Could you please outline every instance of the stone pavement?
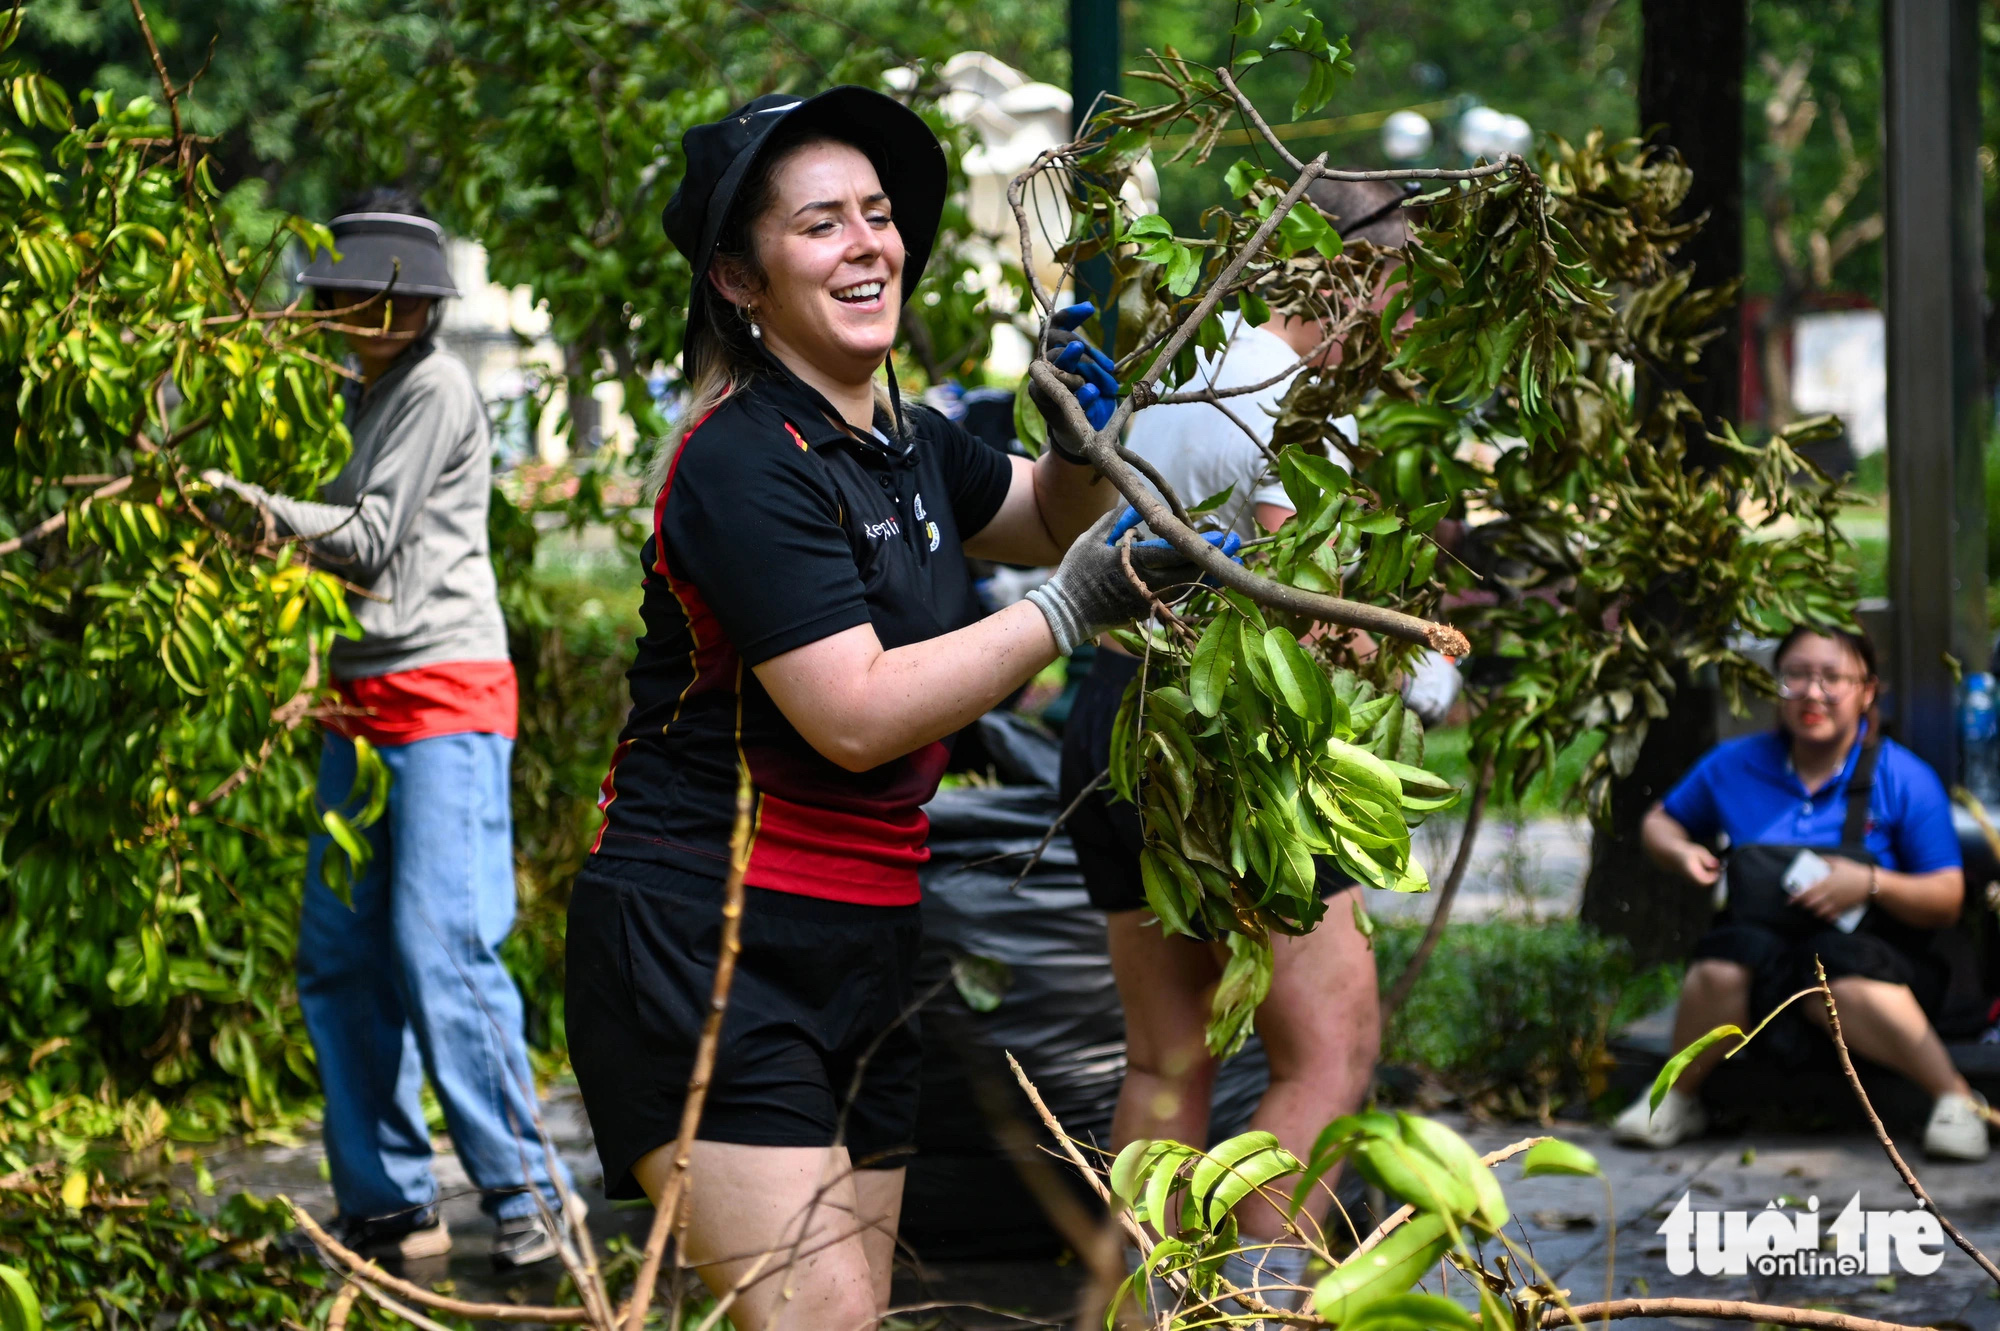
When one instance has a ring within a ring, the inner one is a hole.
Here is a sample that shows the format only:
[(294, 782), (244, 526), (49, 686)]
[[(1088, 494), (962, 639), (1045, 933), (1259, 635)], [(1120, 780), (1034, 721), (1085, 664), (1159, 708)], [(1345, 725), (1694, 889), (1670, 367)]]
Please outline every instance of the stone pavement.
[[(1990, 1331), (2000, 1319), (1994, 1288), (1969, 1257), (1946, 1242), (1944, 1264), (1929, 1276), (1741, 1276), (1671, 1275), (1659, 1224), (1684, 1194), (1695, 1210), (1761, 1211), (1771, 1202), (1802, 1211), (1817, 1196), (1822, 1233), (1857, 1191), (1864, 1211), (1910, 1209), (1916, 1204), (1875, 1141), (1855, 1135), (1787, 1136), (1756, 1134), (1703, 1140), (1655, 1154), (1616, 1146), (1603, 1126), (1559, 1124), (1553, 1133), (1594, 1153), (1607, 1174), (1617, 1234), (1610, 1284), (1616, 1298), (1651, 1296), (1726, 1299), (1820, 1307), (1919, 1326), (1959, 1319), (1971, 1331)], [(1593, 1179), (1548, 1177), (1520, 1181), (1516, 1165), (1498, 1167), (1515, 1217), (1509, 1233), (1530, 1245), (1538, 1262), (1578, 1302), (1605, 1298), (1609, 1243), (1603, 1184)], [(2000, 1196), (1994, 1164), (1933, 1164), (1911, 1142), (1906, 1158), (1941, 1208), (1984, 1252), (2000, 1254)], [(1517, 1126), (1471, 1127), (1468, 1138), (1484, 1152), (1526, 1135)]]
[[(1609, 1271), (1614, 1297), (1680, 1296), (1808, 1305), (1913, 1325), (1956, 1325), (1964, 1331), (2000, 1331), (2000, 1303), (1972, 1261), (1947, 1243), (1942, 1268), (1929, 1276), (1674, 1276), (1668, 1272), (1660, 1222), (1685, 1193), (1695, 1209), (1759, 1211), (1775, 1199), (1792, 1208), (1818, 1197), (1822, 1231), (1858, 1191), (1863, 1209), (1894, 1210), (1915, 1206), (1874, 1141), (1857, 1135), (1790, 1136), (1758, 1134), (1713, 1138), (1655, 1154), (1616, 1147), (1599, 1125), (1559, 1123), (1549, 1131), (1594, 1153), (1607, 1173), (1616, 1225), (1615, 1262)], [(1500, 1172), (1514, 1215), (1509, 1231), (1576, 1302), (1604, 1298), (1610, 1245), (1604, 1183), (1588, 1178), (1518, 1179), (1518, 1165), (1502, 1164)], [(938, 1325), (971, 1328), (1020, 1326), (1019, 1315), (1062, 1320), (1074, 1308), (1083, 1273), (1073, 1260), (1019, 1262), (950, 1262), (902, 1271), (895, 1290), (898, 1304), (961, 1299), (1015, 1315), (953, 1313)], [(555, 1270), (499, 1281), (485, 1259), (490, 1230), (447, 1143), (440, 1141), (439, 1173), (448, 1221), (458, 1242), (451, 1257), (404, 1273), (424, 1283), (450, 1280), (461, 1297), (544, 1299), (554, 1286)], [(287, 1193), (322, 1217), (333, 1209), (316, 1139), (302, 1145), (222, 1148), (206, 1156), (222, 1197), (238, 1189)], [(1911, 1145), (1909, 1160), (1943, 1209), (1984, 1251), (2000, 1255), (2000, 1163), (1932, 1165)], [(546, 1109), (549, 1131), (577, 1174), (599, 1243), (619, 1233), (641, 1243), (651, 1213), (645, 1209), (605, 1204), (587, 1129), (573, 1092), (557, 1092)], [(1528, 1124), (1475, 1124), (1443, 1115), (1483, 1152), (1543, 1130)], [(1467, 1296), (1465, 1284), (1453, 1276), (1445, 1292)]]
[[(1467, 921), (1531, 915), (1542, 918), (1575, 915), (1589, 861), (1590, 829), (1583, 818), (1540, 817), (1526, 820), (1489, 819), (1482, 824), (1468, 871), (1453, 905), (1452, 920)], [(1415, 832), (1415, 851), (1436, 884), (1441, 884), (1449, 871), (1463, 823), (1461, 819), (1440, 819), (1426, 823)], [(1429, 920), (1434, 909), (1434, 896), (1367, 890), (1366, 907), (1375, 918)]]

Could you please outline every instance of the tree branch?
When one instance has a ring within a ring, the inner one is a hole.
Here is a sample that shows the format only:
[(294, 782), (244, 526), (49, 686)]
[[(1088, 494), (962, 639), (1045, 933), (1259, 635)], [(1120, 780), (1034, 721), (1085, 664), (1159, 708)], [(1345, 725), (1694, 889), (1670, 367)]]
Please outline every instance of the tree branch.
[(1429, 646), (1447, 656), (1470, 655), (1470, 644), (1458, 629), (1397, 611), (1286, 586), (1252, 572), (1226, 556), (1177, 519), (1169, 507), (1115, 451), (1115, 431), (1109, 428), (1101, 435), (1093, 433), (1073, 395), (1066, 390), (1047, 361), (1038, 360), (1030, 364), (1030, 373), (1062, 410), (1073, 415), (1071, 426), (1084, 440), (1084, 454), (1136, 508), (1149, 527), (1216, 582), (1239, 591), (1265, 605), (1313, 619)]
[(364, 1284), (373, 1292), (386, 1292), (433, 1311), (487, 1321), (580, 1324), (590, 1319), (586, 1309), (579, 1307), (538, 1307), (527, 1305), (478, 1303), (440, 1295), (406, 1280), (388, 1274), (376, 1262), (365, 1260), (331, 1236), (297, 1203), (284, 1198), (296, 1224), (344, 1276)]
[(2000, 1268), (1975, 1246), (1937, 1206), (1924, 1187), (1902, 1158), (1873, 1107), (1853, 1064), (1842, 1034), (1836, 1004), (1821, 961), (1815, 957), (1815, 970), (1823, 993), (1830, 1031), (1841, 1066), (1865, 1113), (1878, 1140), (1896, 1171), (1921, 1205), (1935, 1216), (1945, 1232), (1996, 1284), (2000, 1286)]
[(141, 0), (129, 0), (130, 7), (139, 26), (169, 109), (175, 147), (179, 147), (183, 135), (178, 93), (168, 71)]
[[(9, 555), (64, 528), (69, 520), (69, 510), (65, 508), (19, 536), (0, 542), (0, 556)], [(128, 474), (111, 481), (95, 490), (82, 501), (86, 506), (92, 502), (112, 497), (123, 492), (132, 485), (134, 478)]]
[[(1509, 154), (1498, 162), (1472, 168), (1397, 168), (1367, 171), (1353, 171), (1330, 169), (1321, 172), (1322, 178), (1344, 182), (1394, 181), (1416, 179), (1449, 180), (1477, 179), (1502, 173), (1523, 165), (1518, 154)], [(1239, 107), (1264, 139), (1294, 172), (1303, 171), (1306, 166), (1287, 149), (1247, 96), (1242, 93), (1227, 69), (1217, 69), (1218, 76)]]
[(1055, 310), (1055, 297), (1042, 284), (1035, 265), (1031, 224), (1027, 216), (1024, 194), (1029, 182), (1049, 163), (1059, 161), (1074, 150), (1071, 144), (1045, 150), (1039, 154), (1025, 171), (1010, 180), (1007, 191), (1007, 199), (1016, 220), (1024, 273), (1035, 301), (1047, 313)]
[(1381, 1005), (1381, 1022), (1384, 1029), (1412, 992), (1449, 919), (1451, 908), (1469, 864), (1494, 776), (1494, 762), (1489, 758), (1482, 768), (1469, 806), (1459, 845), (1449, 874), (1438, 895), (1431, 920), (1422, 939)]
[(1551, 1308), (1544, 1311), (1538, 1325), (1544, 1329), (1578, 1326), (1589, 1320), (1611, 1321), (1635, 1318), (1701, 1318), (1717, 1320), (1746, 1321), (1827, 1331), (1920, 1331), (1907, 1325), (1864, 1318), (1847, 1314), (1749, 1302), (1687, 1298), (1640, 1298), (1574, 1305), (1568, 1309)]
[[(1245, 266), (1264, 249), (1270, 238), (1305, 193), (1312, 182), (1326, 174), (1326, 155), (1322, 153), (1302, 168), (1298, 177), (1249, 240), (1231, 260), (1194, 309), (1182, 322), (1149, 367), (1134, 384), (1133, 393), (1152, 387), (1230, 290)], [(1134, 407), (1129, 397), (1107, 428), (1116, 430)]]
[(627, 1331), (643, 1331), (653, 1298), (659, 1268), (680, 1207), (688, 1175), (690, 1153), (714, 1069), (722, 1025), (739, 950), (753, 810), (753, 790), (747, 768), (739, 773), (736, 819), (731, 841), (731, 866), (725, 884), (722, 911), (722, 933), (711, 991), (710, 1005), (695, 1056), (668, 1178), (663, 1186), (641, 1265), (622, 1319)]

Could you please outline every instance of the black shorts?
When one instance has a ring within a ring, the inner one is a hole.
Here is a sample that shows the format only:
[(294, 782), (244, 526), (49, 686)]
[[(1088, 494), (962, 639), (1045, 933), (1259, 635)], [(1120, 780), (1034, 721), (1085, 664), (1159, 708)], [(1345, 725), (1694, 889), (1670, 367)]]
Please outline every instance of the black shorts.
[[(901, 1168), (913, 1148), (922, 1054), (913, 999), (921, 932), (920, 907), (869, 907), (750, 887), (741, 927), (741, 949), (726, 1009), (716, 1066), (697, 1131), (700, 1140), (768, 1146), (847, 1146), (857, 1168)], [(612, 1200), (643, 1195), (630, 1169), (643, 1155), (675, 1140), (702, 1026), (707, 1014), (721, 934), (722, 881), (655, 864), (596, 855), (574, 882), (568, 917), (565, 1019), (571, 1056)]]
[[(1138, 807), (1117, 797), (1107, 786), (1086, 796), (1063, 825), (1073, 844), (1091, 905), (1108, 913), (1143, 909), (1147, 906), (1139, 863), (1144, 836)], [(1065, 809), (1108, 765), (1112, 732), (1125, 689), (1141, 667), (1137, 657), (1098, 648), (1089, 674), (1079, 686), (1064, 733), (1060, 775), (1060, 798)], [(1323, 898), (1356, 886), (1328, 857), (1316, 857), (1317, 885)]]
[[(1760, 1022), (1790, 996), (1817, 983), (1813, 959), (1822, 961), (1828, 980), (1859, 977), (1908, 987), (1934, 1025), (1941, 1021), (1950, 977), (1947, 969), (1931, 956), (1918, 954), (1863, 929), (1849, 934), (1830, 926), (1805, 937), (1792, 937), (1758, 925), (1736, 921), (1725, 910), (1696, 944), (1690, 960), (1718, 960), (1736, 963), (1750, 971), (1749, 1017)], [(1796, 1003), (1758, 1040), (1779, 1063), (1800, 1063), (1820, 1042)]]

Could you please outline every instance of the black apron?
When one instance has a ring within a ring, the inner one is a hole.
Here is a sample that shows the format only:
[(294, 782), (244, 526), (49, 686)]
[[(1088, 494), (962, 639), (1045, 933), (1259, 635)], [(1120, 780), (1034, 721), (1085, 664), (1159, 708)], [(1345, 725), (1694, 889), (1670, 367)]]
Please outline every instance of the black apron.
[[(1830, 847), (1766, 843), (1752, 843), (1731, 848), (1727, 854), (1727, 908), (1731, 921), (1758, 926), (1791, 938), (1803, 938), (1834, 926), (1796, 903), (1782, 883), (1788, 871), (1801, 853), (1831, 854), (1873, 867), (1879, 862), (1864, 842), (1879, 746), (1867, 742), (1858, 757), (1846, 797), (1846, 815), (1839, 844)], [(1870, 905), (1855, 931), (1880, 932), (1868, 927), (1882, 915)]]

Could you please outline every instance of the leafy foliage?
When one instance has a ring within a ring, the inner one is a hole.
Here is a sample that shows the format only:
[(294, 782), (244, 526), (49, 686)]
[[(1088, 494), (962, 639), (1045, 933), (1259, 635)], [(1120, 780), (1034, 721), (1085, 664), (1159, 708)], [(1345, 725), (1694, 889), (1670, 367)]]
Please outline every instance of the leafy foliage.
[[(1609, 1032), (1671, 1001), (1679, 987), (1678, 973), (1671, 967), (1639, 970), (1622, 940), (1604, 938), (1575, 920), (1495, 920), (1451, 925), (1409, 997), (1384, 1029), (1383, 1061), (1420, 1068), (1477, 1110), (1505, 1117), (1543, 1119), (1568, 1103), (1593, 1101), (1604, 1092)], [(1374, 935), (1378, 969), (1386, 981), (1399, 974), (1424, 930), (1418, 921), (1383, 921)]]
[[(1497, 1174), (1458, 1134), (1437, 1121), (1405, 1114), (1369, 1112), (1335, 1119), (1321, 1131), (1307, 1160), (1301, 1162), (1266, 1132), (1245, 1133), (1203, 1151), (1174, 1141), (1141, 1139), (1126, 1146), (1110, 1166), (1108, 1183), (1114, 1201), (1160, 1234), (1145, 1261), (1120, 1290), (1119, 1301), (1150, 1298), (1151, 1281), (1164, 1278), (1181, 1287), (1175, 1307), (1150, 1309), (1163, 1325), (1210, 1325), (1218, 1313), (1234, 1322), (1234, 1310), (1221, 1283), (1224, 1257), (1256, 1245), (1239, 1235), (1232, 1207), (1258, 1193), (1293, 1215), (1296, 1240), (1333, 1269), (1314, 1288), (1311, 1309), (1332, 1325), (1365, 1331), (1411, 1328), (1472, 1328), (1471, 1318), (1451, 1300), (1410, 1292), (1444, 1260), (1465, 1273), (1477, 1292), (1484, 1326), (1517, 1325), (1516, 1304), (1532, 1314), (1539, 1304), (1560, 1300), (1527, 1252), (1503, 1233), (1510, 1211)], [(1409, 1219), (1386, 1226), (1346, 1260), (1336, 1264), (1302, 1212), (1326, 1175), (1342, 1163), (1353, 1164), (1367, 1181), (1413, 1211)], [(1587, 1151), (1552, 1139), (1541, 1139), (1522, 1173), (1599, 1174)], [(1482, 1245), (1496, 1245), (1499, 1254), (1489, 1262)], [(1296, 1179), (1281, 1192), (1280, 1180)]]
[[(17, 1176), (0, 1181), (0, 1249), (33, 1306), (34, 1322), (55, 1331), (112, 1326), (195, 1326), (263, 1331), (282, 1325), (324, 1326), (334, 1302), (330, 1276), (315, 1259), (290, 1252), (278, 1241), (292, 1228), (283, 1202), (237, 1193), (208, 1216), (167, 1190), (126, 1188), (84, 1173)], [(404, 1325), (363, 1300), (351, 1309), (346, 1326), (365, 1329)]]
[[(1594, 135), (1576, 148), (1557, 141), (1545, 162), (1553, 215), (1570, 221), (1589, 265), (1615, 285), (1614, 302), (1576, 305), (1562, 332), (1577, 368), (1548, 404), (1560, 424), (1546, 446), (1508, 448), (1507, 440), (1528, 434), (1525, 386), (1509, 374), (1496, 399), (1458, 425), (1400, 446), (1457, 455), (1468, 439), (1489, 445), (1474, 486), (1450, 498), (1477, 525), (1468, 544), (1496, 604), (1454, 613), (1459, 623), (1513, 666), (1513, 676), (1489, 695), (1473, 725), (1473, 754), (1494, 764), (1498, 788), (1516, 795), (1581, 734), (1602, 730), (1607, 741), (1585, 771), (1585, 791), (1600, 809), (1611, 779), (1631, 772), (1650, 723), (1666, 714), (1666, 698), (1690, 673), (1712, 669), (1731, 703), (1774, 685), (1735, 645), (1745, 631), (1849, 622), (1853, 584), (1835, 522), (1845, 496), (1795, 448), (1838, 429), (1830, 418), (1796, 422), (1757, 447), (1743, 443), (1729, 427), (1710, 437), (1683, 388), (1734, 289), (1697, 287), (1671, 256), (1686, 232), (1667, 221), (1687, 189), (1686, 170), (1670, 158), (1645, 161), (1636, 142), (1609, 145)], [(1709, 455), (1699, 464), (1689, 457), (1691, 442), (1706, 440)], [(1377, 418), (1364, 415), (1364, 442)]]
[(622, 576), (614, 587), (601, 580), (531, 573), (533, 546), (505, 533), (510, 526), (527, 524), (496, 490), (493, 527), (496, 564), (522, 570), (501, 583), (512, 655), (520, 678), (521, 711), (511, 773), (518, 914), (502, 953), (526, 1000), (528, 1041), (542, 1066), (561, 1063), (568, 1049), (563, 1014), (565, 929), (569, 885), (584, 862), (601, 819), (595, 801), (607, 757), (624, 722), (629, 699), (624, 682), (637, 630), (637, 580)]
[[(226, 1122), (271, 1123), (311, 1080), (310, 1052), (290, 1008), (291, 901), (265, 885), (298, 883), (313, 812), (299, 729), (316, 704), (320, 659), (334, 634), (353, 630), (343, 587), (195, 479), (209, 466), (302, 492), (338, 467), (348, 448), (334, 372), (319, 348), (322, 318), (276, 309), (266, 285), (283, 245), (325, 245), (324, 231), (293, 220), (260, 249), (240, 244), (196, 144), (180, 132), (177, 106), (90, 95), (74, 113), (65, 92), (15, 58), (0, 68), (15, 121), (0, 139), (0, 325), (0, 533), (0, 731), (0, 929), (10, 961), (0, 979), (0, 1155), (17, 1160), (21, 1140), (120, 1133), (135, 1146), (170, 1130), (196, 1135)], [(166, 1111), (153, 1097), (201, 1080), (210, 1085)]]

